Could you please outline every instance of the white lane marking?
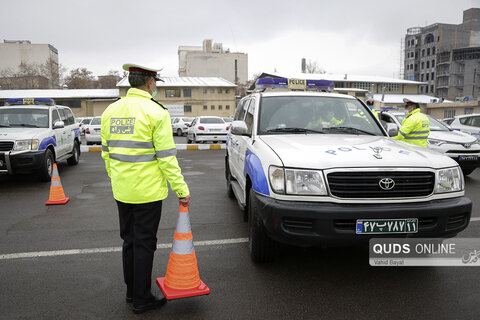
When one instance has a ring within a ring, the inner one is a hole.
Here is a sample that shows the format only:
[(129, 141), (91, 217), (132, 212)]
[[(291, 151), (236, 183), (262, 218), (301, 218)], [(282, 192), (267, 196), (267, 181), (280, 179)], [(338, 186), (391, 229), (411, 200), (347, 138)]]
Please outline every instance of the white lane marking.
[(470, 222), (476, 221), (480, 221), (480, 217), (472, 217), (470, 220)]
[[(88, 254), (102, 253), (119, 252), (122, 250), (122, 247), (107, 247), (103, 248), (79, 249), (50, 251), (28, 252), (20, 253), (4, 254), (0, 255), (0, 260), (6, 260), (26, 258), (50, 257), (55, 256), (75, 255)], [(213, 240), (201, 241), (194, 241), (194, 246), (207, 246), (222, 245), (231, 244), (244, 243), (248, 242), (248, 238), (236, 238), (234, 239)], [(164, 243), (160, 244), (156, 244), (158, 249), (164, 249), (172, 247), (172, 243)]]

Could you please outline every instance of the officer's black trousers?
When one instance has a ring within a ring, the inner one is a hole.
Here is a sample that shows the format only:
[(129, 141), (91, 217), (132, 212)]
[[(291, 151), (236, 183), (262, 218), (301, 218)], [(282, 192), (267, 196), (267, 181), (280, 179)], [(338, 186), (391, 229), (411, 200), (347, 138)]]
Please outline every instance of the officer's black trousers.
[(117, 201), (120, 225), (120, 235), (124, 242), (122, 252), (124, 279), (127, 286), (127, 297), (134, 297), (134, 306), (141, 306), (155, 299), (151, 292), (151, 281), (154, 253), (156, 249), (157, 238), (156, 235), (161, 215), (162, 201), (158, 201), (144, 204), (130, 204)]

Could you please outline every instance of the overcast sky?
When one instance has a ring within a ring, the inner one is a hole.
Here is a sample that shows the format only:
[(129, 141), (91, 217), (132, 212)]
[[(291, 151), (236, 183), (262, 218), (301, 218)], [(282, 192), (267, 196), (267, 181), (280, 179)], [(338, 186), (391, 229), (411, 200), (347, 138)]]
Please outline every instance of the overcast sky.
[(446, 0), (357, 1), (283, 0), (267, 1), (189, 0), (183, 1), (139, 0), (134, 1), (116, 0), (87, 0), (77, 1), (55, 0), (0, 0), (0, 40), (29, 40), (33, 43), (49, 43), (58, 49), (60, 63), (68, 69), (85, 67), (97, 75), (105, 74), (110, 70), (120, 70), (123, 63), (130, 62), (163, 69), (162, 76), (178, 76), (178, 45), (201, 46), (204, 39), (211, 39), (234, 52), (248, 53), (249, 67), (249, 77), (259, 72), (300, 72), (301, 58), (313, 60), (329, 73), (345, 73), (359, 75), (375, 75), (398, 77), (400, 65), (400, 43), (408, 28), (436, 23), (461, 23), (463, 10), (473, 7), (480, 7), (480, 0)]

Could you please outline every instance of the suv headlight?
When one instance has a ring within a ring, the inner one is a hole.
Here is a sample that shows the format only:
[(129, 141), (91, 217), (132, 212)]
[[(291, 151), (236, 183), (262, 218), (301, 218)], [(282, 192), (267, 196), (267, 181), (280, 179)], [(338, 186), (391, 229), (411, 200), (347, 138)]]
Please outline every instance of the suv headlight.
[(437, 170), (436, 171), (436, 178), (435, 193), (444, 193), (461, 191), (464, 189), (464, 185), (463, 176), (460, 171), (459, 167), (450, 168)]
[(13, 150), (16, 151), (36, 150), (38, 149), (39, 145), (39, 140), (35, 139), (27, 139), (25, 140), (19, 140), (15, 141), (15, 144)]
[(270, 166), (269, 169), (269, 175), (271, 187), (274, 192), (280, 194), (303, 195), (327, 195), (326, 187), (322, 171), (314, 170), (293, 169)]

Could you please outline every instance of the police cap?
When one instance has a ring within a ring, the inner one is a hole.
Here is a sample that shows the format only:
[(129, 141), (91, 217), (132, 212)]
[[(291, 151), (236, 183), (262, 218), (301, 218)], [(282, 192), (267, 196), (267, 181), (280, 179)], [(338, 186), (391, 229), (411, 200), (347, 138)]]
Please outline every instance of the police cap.
[(132, 74), (151, 75), (156, 81), (160, 81), (164, 82), (159, 76), (156, 72), (163, 70), (161, 69), (155, 69), (142, 66), (135, 64), (127, 63), (123, 65), (123, 69), (128, 72)]

